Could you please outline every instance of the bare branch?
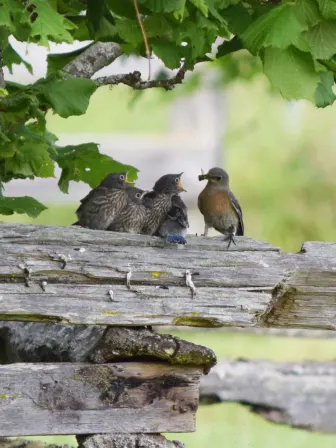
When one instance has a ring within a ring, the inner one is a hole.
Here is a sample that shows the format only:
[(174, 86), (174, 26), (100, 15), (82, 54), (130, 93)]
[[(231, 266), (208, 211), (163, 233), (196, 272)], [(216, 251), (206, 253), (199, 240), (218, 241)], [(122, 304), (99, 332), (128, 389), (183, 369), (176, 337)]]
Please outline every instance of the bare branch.
[(317, 362), (308, 361), (302, 362), (287, 362), (277, 363), (268, 361), (252, 360), (224, 360), (213, 368), (208, 376), (202, 378), (200, 393), (201, 403), (236, 402), (250, 407), (251, 411), (272, 422), (289, 425), (298, 428), (304, 428), (310, 431), (316, 431), (330, 433), (336, 433), (336, 422), (335, 418), (336, 406), (336, 384), (335, 380), (336, 366), (335, 361)]
[(137, 20), (143, 37), (146, 53), (146, 55), (148, 59), (148, 82), (151, 78), (151, 54), (149, 46), (147, 37), (138, 6), (137, 1), (138, 0), (133, 0), (134, 6), (136, 13)]
[(121, 47), (118, 44), (111, 42), (104, 43), (98, 42), (88, 48), (76, 58), (64, 67), (64, 71), (76, 77), (90, 78), (99, 70), (110, 64), (116, 59), (123, 54)]
[(132, 73), (124, 74), (120, 74), (97, 78), (95, 81), (98, 86), (107, 85), (111, 85), (124, 84), (129, 86), (136, 90), (143, 90), (151, 88), (163, 88), (166, 90), (171, 90), (178, 84), (182, 84), (186, 71), (183, 66), (179, 70), (176, 75), (171, 78), (163, 80), (159, 80), (143, 81), (141, 78), (141, 74), (139, 71), (135, 71)]
[(1, 48), (0, 50), (0, 88), (4, 88), (5, 86), (5, 82), (3, 70), (3, 54)]

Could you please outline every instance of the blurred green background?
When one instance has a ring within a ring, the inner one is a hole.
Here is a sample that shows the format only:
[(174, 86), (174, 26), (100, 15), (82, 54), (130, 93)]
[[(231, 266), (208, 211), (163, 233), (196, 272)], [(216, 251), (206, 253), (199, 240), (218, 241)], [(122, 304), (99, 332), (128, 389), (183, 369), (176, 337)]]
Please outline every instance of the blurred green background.
[[(305, 102), (290, 104), (271, 91), (265, 79), (260, 75), (250, 82), (234, 82), (227, 91), (228, 124), (223, 143), (226, 165), (231, 177), (231, 187), (239, 199), (245, 214), (246, 234), (257, 239), (265, 240), (288, 251), (299, 251), (303, 241), (312, 240), (335, 241), (336, 215), (336, 153), (334, 149), (336, 114), (336, 108), (317, 109)], [(311, 433), (267, 422), (249, 412), (247, 408), (234, 404), (201, 406), (197, 415), (197, 433), (172, 435), (167, 437), (184, 441), (189, 448), (202, 448), (208, 444), (215, 448), (226, 446), (233, 448), (299, 448), (336, 447), (336, 436)], [(111, 90), (107, 88), (99, 89), (92, 99), (87, 115), (63, 120), (55, 115), (48, 118), (50, 130), (56, 133), (76, 132), (106, 133), (119, 132), (165, 132), (169, 105), (166, 92), (149, 91), (135, 99), (133, 92), (127, 88), (119, 87)], [(297, 360), (310, 359), (329, 360), (335, 358), (336, 342), (332, 339), (327, 340), (299, 339), (269, 336), (197, 331), (178, 334), (186, 339), (212, 348), (219, 358), (229, 357), (260, 358), (278, 360)], [(75, 221), (74, 212), (78, 204), (59, 206), (49, 204), (50, 208), (34, 220), (20, 215), (0, 218), (7, 221), (67, 225)], [(45, 439), (56, 443), (75, 443), (72, 437), (54, 437)], [(177, 86), (175, 96), (179, 93)]]

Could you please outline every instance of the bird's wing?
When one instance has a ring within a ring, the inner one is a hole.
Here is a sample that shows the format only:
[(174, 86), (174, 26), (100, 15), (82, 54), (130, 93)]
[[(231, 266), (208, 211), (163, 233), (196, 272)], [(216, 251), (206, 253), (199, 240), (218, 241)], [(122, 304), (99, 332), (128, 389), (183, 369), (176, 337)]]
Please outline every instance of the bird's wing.
[(239, 219), (239, 227), (237, 230), (237, 235), (239, 236), (243, 236), (244, 234), (244, 227), (243, 216), (241, 208), (238, 200), (235, 196), (231, 190), (229, 190), (228, 193), (229, 198), (234, 209)]
[(182, 227), (187, 228), (189, 227), (188, 214), (188, 209), (186, 205), (183, 201), (180, 196), (177, 195), (172, 198), (172, 207), (168, 214), (168, 217), (173, 220), (177, 220)]
[(202, 206), (203, 202), (202, 199), (202, 195), (204, 191), (204, 190), (199, 194), (198, 199), (198, 207), (201, 213), (204, 215), (204, 210)]

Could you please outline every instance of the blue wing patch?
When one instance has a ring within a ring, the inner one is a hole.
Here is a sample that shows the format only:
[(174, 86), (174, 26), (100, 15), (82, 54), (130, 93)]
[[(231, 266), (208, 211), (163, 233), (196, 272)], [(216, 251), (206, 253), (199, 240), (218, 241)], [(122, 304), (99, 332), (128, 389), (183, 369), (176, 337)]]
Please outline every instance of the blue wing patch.
[(166, 240), (168, 243), (183, 244), (187, 244), (187, 243), (186, 239), (182, 236), (178, 235), (168, 235)]

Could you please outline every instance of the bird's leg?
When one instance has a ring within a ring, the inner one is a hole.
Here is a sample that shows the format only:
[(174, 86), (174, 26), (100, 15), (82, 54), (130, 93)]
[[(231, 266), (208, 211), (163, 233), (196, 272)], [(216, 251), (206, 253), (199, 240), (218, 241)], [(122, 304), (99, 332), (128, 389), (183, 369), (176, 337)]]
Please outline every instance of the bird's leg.
[(203, 236), (207, 237), (208, 235), (208, 233), (209, 227), (207, 223), (205, 223), (204, 230), (204, 234), (200, 235)]
[(234, 237), (236, 234), (236, 232), (237, 230), (235, 225), (230, 225), (226, 232), (226, 237), (225, 235), (224, 241), (225, 241), (229, 240), (227, 248), (228, 250), (232, 242), (235, 246), (236, 244)]

